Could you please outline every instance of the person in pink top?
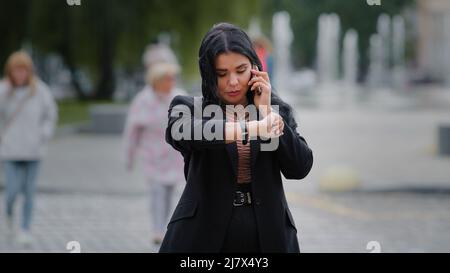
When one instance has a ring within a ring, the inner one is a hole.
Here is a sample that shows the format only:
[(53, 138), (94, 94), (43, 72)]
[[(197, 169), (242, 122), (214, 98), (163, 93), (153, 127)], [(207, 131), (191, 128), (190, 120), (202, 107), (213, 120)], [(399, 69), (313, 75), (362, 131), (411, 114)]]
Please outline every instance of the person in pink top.
[(168, 120), (168, 106), (175, 95), (184, 94), (184, 91), (176, 88), (176, 76), (179, 70), (178, 65), (171, 63), (158, 63), (151, 66), (148, 71), (146, 80), (147, 84), (142, 91), (135, 96), (131, 104), (127, 118), (124, 135), (125, 143), (127, 169), (131, 171), (135, 164), (136, 157), (140, 155), (146, 179), (149, 183), (151, 203), (151, 212), (153, 228), (153, 243), (158, 244), (162, 241), (171, 210), (172, 197), (175, 193), (176, 185), (184, 180), (183, 175), (183, 161), (181, 155), (174, 150), (165, 140), (165, 130)]

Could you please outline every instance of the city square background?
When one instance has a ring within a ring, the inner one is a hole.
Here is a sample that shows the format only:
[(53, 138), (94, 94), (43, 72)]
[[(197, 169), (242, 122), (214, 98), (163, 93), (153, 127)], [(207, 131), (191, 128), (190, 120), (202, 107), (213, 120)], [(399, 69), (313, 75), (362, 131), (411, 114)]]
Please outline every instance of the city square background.
[[(130, 101), (144, 86), (144, 54), (148, 44), (157, 41), (173, 48), (182, 69), (177, 85), (191, 95), (201, 95), (197, 56), (202, 36), (215, 23), (225, 21), (234, 23), (247, 30), (252, 39), (263, 38), (273, 61), (271, 79), (275, 91), (294, 108), (299, 128), (315, 155), (312, 172), (302, 181), (285, 180), (285, 192), (297, 226), (301, 252), (450, 252), (450, 62), (450, 2), (445, 0), (385, 0), (377, 1), (355, 0), (334, 1), (330, 0), (169, 1), (41, 0), (0, 1), (0, 64), (2, 68), (9, 54), (22, 48), (31, 54), (38, 74), (50, 87), (58, 103), (59, 113), (58, 127), (43, 163), (38, 183), (33, 229), (34, 244), (26, 248), (17, 245), (6, 236), (4, 220), (4, 178), (0, 177), (0, 252), (71, 252), (70, 242), (78, 242), (82, 252), (157, 252), (158, 246), (151, 243), (150, 199), (141, 166), (132, 172), (127, 171), (123, 151), (123, 123)], [(177, 188), (178, 197), (183, 188)]]

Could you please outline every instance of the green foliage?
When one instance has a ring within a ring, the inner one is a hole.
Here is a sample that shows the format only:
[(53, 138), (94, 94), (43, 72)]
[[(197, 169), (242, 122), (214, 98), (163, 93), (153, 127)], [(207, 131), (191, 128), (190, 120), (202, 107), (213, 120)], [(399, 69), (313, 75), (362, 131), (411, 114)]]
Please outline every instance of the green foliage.
[[(293, 61), (296, 66), (314, 66), (314, 62), (316, 57), (316, 45), (318, 25), (318, 19), (321, 13), (335, 13), (339, 15), (341, 22), (341, 32), (345, 31), (351, 28), (355, 29), (359, 35), (359, 42), (360, 52), (364, 52), (368, 47), (369, 39), (370, 35), (376, 32), (376, 27), (378, 16), (383, 13), (391, 15), (395, 15), (400, 13), (404, 7), (414, 4), (415, 0), (382, 0), (380, 6), (369, 6), (365, 0), (267, 0), (263, 0), (263, 10), (266, 17), (270, 16), (273, 12), (281, 10), (286, 10), (290, 13), (291, 19), (291, 25), (295, 34), (293, 45)], [(363, 66), (367, 62), (366, 55), (362, 54), (362, 62)]]
[[(68, 6), (65, 0), (0, 0), (0, 64), (3, 64), (8, 54), (26, 44), (30, 44), (42, 53), (55, 52), (60, 53), (73, 73), (80, 68), (86, 69), (95, 83), (95, 97), (99, 99), (111, 99), (114, 86), (114, 68), (120, 67), (127, 70), (134, 70), (142, 66), (141, 60), (145, 47), (161, 33), (165, 32), (171, 35), (174, 49), (179, 58), (183, 68), (184, 80), (198, 79), (197, 57), (199, 45), (204, 34), (214, 23), (225, 21), (231, 22), (246, 28), (252, 16), (260, 16), (265, 33), (270, 34), (273, 12), (286, 9), (291, 15), (291, 22), (295, 35), (293, 46), (293, 61), (296, 66), (314, 66), (318, 16), (322, 13), (335, 12), (340, 16), (343, 30), (354, 28), (359, 32), (360, 50), (365, 50), (370, 36), (375, 30), (377, 17), (383, 12), (390, 14), (398, 14), (405, 5), (412, 4), (414, 0), (382, 0), (382, 6), (368, 6), (365, 0), (232, 0), (224, 1), (194, 0), (81, 0), (81, 6)], [(74, 82), (78, 95), (82, 98), (81, 86)]]
[(141, 66), (141, 57), (146, 46), (162, 32), (171, 33), (174, 48), (184, 69), (184, 74), (188, 79), (197, 76), (197, 52), (202, 36), (215, 23), (221, 21), (230, 21), (246, 27), (251, 16), (259, 13), (257, 0), (243, 1), (236, 0), (222, 1), (193, 0), (189, 1), (173, 0), (89, 0), (81, 0), (81, 6), (68, 6), (64, 0), (0, 0), (0, 35), (2, 39), (2, 45), (0, 49), (0, 62), (1, 64), (11, 52), (18, 49), (27, 41), (41, 52), (56, 52), (62, 55), (72, 72), (79, 68), (85, 68), (96, 83), (96, 97), (102, 99), (111, 98), (114, 85), (108, 84), (113, 81), (113, 67), (120, 67), (133, 70)]
[(58, 111), (59, 113), (58, 126), (81, 123), (81, 122), (85, 122), (89, 120), (89, 106), (92, 104), (88, 102), (81, 102), (77, 100), (66, 100), (58, 102)]
[(72, 99), (58, 101), (58, 126), (61, 126), (75, 124), (84, 123), (90, 120), (90, 115), (89, 111), (91, 106), (102, 104), (115, 105), (122, 105), (122, 103), (112, 103), (106, 100), (104, 101), (80, 101)]
[(17, 1), (0, 0), (0, 64), (3, 64), (6, 59), (10, 53), (20, 47), (20, 46), (24, 41), (24, 37), (29, 34), (27, 32), (30, 22), (29, 16), (30, 12), (30, 8), (28, 0), (15, 0)]

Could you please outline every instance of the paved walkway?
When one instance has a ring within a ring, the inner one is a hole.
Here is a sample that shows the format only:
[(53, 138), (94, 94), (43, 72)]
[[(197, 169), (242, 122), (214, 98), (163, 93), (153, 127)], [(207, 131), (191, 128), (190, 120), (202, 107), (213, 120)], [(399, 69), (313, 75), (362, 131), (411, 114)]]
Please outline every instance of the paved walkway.
[[(436, 125), (449, 119), (450, 113), (445, 111), (393, 112), (388, 113), (352, 111), (343, 112), (304, 110), (298, 112), (301, 131), (314, 151), (315, 163), (312, 173), (304, 181), (286, 181), (286, 190), (293, 214), (297, 224), (302, 252), (369, 252), (366, 248), (368, 241), (378, 241), (383, 252), (403, 251), (407, 252), (450, 251), (450, 203), (449, 192), (433, 193), (406, 191), (412, 187), (450, 189), (450, 159), (436, 156)], [(52, 141), (40, 177), (33, 230), (36, 242), (31, 249), (23, 249), (14, 244), (9, 243), (5, 235), (4, 221), (0, 221), (0, 252), (22, 251), (43, 252), (68, 252), (65, 245), (70, 241), (80, 241), (82, 252), (154, 252), (158, 249), (150, 243), (151, 233), (150, 226), (149, 203), (146, 184), (138, 169), (133, 173), (126, 173), (123, 162), (120, 137), (83, 134), (60, 135)], [(362, 185), (359, 191), (343, 193), (323, 193), (318, 190), (318, 180), (326, 169), (336, 165), (351, 166), (361, 177)], [(0, 220), (4, 218), (4, 196), (2, 191), (0, 198)], [(397, 192), (391, 189), (402, 189)]]

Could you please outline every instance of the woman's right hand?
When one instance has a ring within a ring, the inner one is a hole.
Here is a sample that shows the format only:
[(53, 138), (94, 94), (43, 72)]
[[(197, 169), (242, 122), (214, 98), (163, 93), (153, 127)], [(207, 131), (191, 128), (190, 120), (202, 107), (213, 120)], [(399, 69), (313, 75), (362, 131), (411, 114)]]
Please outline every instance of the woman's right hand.
[(259, 71), (257, 66), (254, 66), (254, 69), (251, 69), (252, 77), (248, 83), (249, 86), (251, 86), (250, 90), (254, 92), (254, 103), (264, 117), (269, 114), (271, 110), (271, 89), (272, 89), (268, 73), (263, 71)]

